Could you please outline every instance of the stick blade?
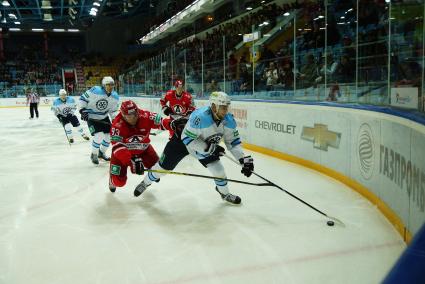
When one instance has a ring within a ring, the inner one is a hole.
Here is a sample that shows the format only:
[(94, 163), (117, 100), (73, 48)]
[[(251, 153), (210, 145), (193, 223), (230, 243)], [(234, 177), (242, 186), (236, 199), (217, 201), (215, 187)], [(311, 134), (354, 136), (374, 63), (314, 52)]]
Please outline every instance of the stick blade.
[(343, 227), (347, 227), (346, 226), (342, 221), (335, 217), (329, 216), (327, 214), (327, 218), (331, 219), (332, 220), (337, 224)]

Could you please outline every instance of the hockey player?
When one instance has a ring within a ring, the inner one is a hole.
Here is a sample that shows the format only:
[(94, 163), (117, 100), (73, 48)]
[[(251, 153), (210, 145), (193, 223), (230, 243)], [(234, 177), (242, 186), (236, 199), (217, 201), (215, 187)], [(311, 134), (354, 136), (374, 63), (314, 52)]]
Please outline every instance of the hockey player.
[(114, 88), (114, 81), (112, 77), (107, 76), (102, 79), (102, 86), (95, 86), (80, 96), (80, 109), (81, 119), (87, 122), (90, 132), (93, 137), (92, 142), (92, 147), (91, 160), (93, 164), (99, 164), (99, 158), (109, 162), (110, 159), (105, 153), (110, 144), (110, 136), (111, 122), (110, 118), (113, 119), (118, 111), (118, 106), (119, 98), (117, 92), (113, 90)]
[(54, 100), (53, 103), (52, 110), (57, 118), (64, 128), (69, 142), (72, 143), (74, 142), (72, 131), (72, 127), (78, 128), (78, 131), (84, 140), (89, 140), (89, 137), (85, 134), (83, 129), (80, 125), (80, 123), (77, 117), (74, 113), (77, 107), (74, 98), (67, 96), (67, 92), (63, 89), (59, 89), (59, 97)]
[[(177, 119), (181, 117), (184, 117), (188, 118), (189, 116), (195, 109), (193, 102), (192, 97), (190, 93), (183, 90), (183, 83), (181, 80), (177, 80), (174, 84), (176, 90), (170, 90), (166, 92), (160, 100), (161, 107), (163, 112), (165, 116), (169, 116), (174, 119)], [(173, 135), (173, 131), (170, 131), (170, 140)]]
[[(189, 153), (197, 158), (201, 164), (209, 170), (213, 176), (226, 178), (224, 168), (219, 158), (224, 155), (225, 149), (218, 144), (223, 137), (226, 147), (241, 164), (242, 168), (241, 173), (249, 177), (254, 169), (253, 158), (245, 155), (242, 149), (239, 134), (236, 128), (236, 122), (232, 114), (228, 113), (230, 104), (230, 99), (226, 93), (222, 92), (213, 92), (210, 97), (209, 106), (203, 107), (196, 110), (190, 115), (189, 120), (183, 129), (180, 143), (172, 139), (167, 143), (160, 161), (151, 169), (158, 170), (172, 170)], [(227, 185), (227, 181), (223, 179), (215, 179), (215, 188), (223, 200), (233, 204), (241, 204), (241, 198), (230, 193)], [(136, 188), (135, 194), (139, 195), (144, 192), (149, 185), (154, 181), (158, 182), (163, 173), (156, 173), (150, 172)], [(173, 128), (178, 132), (182, 125), (176, 120)]]
[(112, 151), (112, 155), (110, 165), (110, 173), (109, 188), (111, 192), (115, 192), (116, 187), (121, 187), (126, 184), (127, 176), (127, 167), (130, 167), (131, 172), (135, 174), (142, 175), (145, 168), (151, 168), (159, 159), (156, 152), (150, 143), (149, 136), (151, 129), (155, 129), (170, 130), (174, 125), (170, 123), (171, 119), (162, 119), (160, 115), (155, 113), (139, 109), (133, 101), (129, 100), (121, 103), (120, 112), (113, 121), (111, 129)]

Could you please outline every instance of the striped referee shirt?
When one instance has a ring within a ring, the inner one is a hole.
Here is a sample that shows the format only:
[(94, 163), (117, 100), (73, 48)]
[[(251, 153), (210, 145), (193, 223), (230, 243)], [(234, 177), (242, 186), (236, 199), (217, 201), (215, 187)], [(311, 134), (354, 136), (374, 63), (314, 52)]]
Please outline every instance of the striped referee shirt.
[(40, 100), (38, 94), (34, 93), (29, 93), (31, 94), (27, 94), (27, 103), (39, 103)]

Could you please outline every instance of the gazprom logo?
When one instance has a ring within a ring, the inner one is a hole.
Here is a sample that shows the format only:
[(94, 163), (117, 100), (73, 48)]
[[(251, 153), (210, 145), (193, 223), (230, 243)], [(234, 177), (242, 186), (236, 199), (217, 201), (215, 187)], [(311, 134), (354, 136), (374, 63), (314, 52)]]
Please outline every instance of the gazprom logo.
[(375, 152), (374, 147), (374, 141), (372, 132), (371, 128), (367, 123), (363, 123), (360, 127), (358, 135), (358, 150), (359, 168), (361, 173), (364, 178), (368, 180), (372, 177), (374, 166), (374, 156)]

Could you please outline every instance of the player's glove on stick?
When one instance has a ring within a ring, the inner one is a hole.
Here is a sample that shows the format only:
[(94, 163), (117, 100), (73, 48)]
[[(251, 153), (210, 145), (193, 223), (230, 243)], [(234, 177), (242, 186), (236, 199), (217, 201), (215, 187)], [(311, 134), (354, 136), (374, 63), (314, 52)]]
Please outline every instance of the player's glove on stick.
[(240, 164), (242, 164), (242, 168), (241, 173), (248, 177), (251, 176), (252, 172), (253, 172), (254, 168), (253, 158), (251, 156), (247, 156), (240, 159), (239, 160)]
[(133, 157), (131, 158), (132, 168), (132, 172), (136, 173), (134, 174), (143, 175), (144, 173), (144, 166), (140, 157)]
[(169, 116), (171, 113), (172, 115), (172, 109), (170, 107), (166, 106), (164, 108), (163, 106), (163, 111), (164, 115)]
[(60, 123), (63, 123), (63, 119), (64, 117), (62, 115), (58, 114), (57, 117)]
[(199, 160), (201, 164), (205, 167), (207, 167), (208, 164), (216, 161), (220, 159), (220, 157), (224, 155), (225, 153), (225, 149), (222, 147), (214, 143), (213, 143), (211, 144), (210, 144), (206, 151), (208, 153), (209, 151), (210, 155), (203, 159), (201, 159)]
[(88, 121), (88, 115), (89, 115), (86, 109), (85, 108), (81, 108), (83, 109), (79, 109), (81, 110), (79, 111), (81, 115), (81, 120), (86, 121)]
[(187, 118), (182, 117), (175, 120), (173, 120), (170, 124), (171, 129), (173, 130), (178, 137), (181, 137), (181, 134), (188, 120)]

